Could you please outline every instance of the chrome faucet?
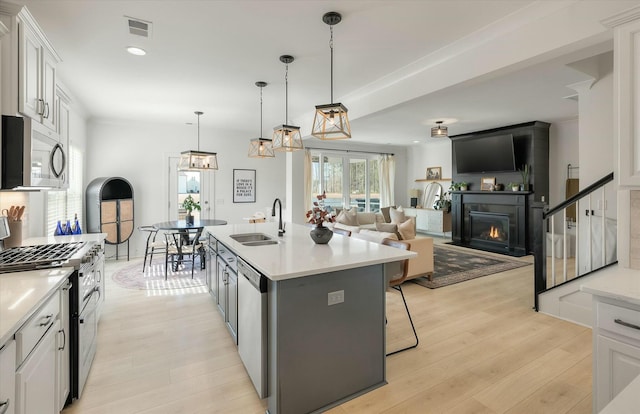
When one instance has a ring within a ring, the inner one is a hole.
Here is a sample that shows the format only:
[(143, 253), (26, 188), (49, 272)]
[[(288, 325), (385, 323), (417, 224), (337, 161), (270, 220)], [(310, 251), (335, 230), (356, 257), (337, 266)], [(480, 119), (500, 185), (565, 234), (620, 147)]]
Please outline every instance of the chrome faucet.
[(275, 217), (276, 213), (275, 212), (276, 203), (278, 203), (279, 207), (279, 219), (278, 236), (282, 237), (284, 235), (285, 231), (285, 227), (282, 220), (282, 207), (281, 200), (277, 197), (274, 201), (272, 208), (272, 217)]

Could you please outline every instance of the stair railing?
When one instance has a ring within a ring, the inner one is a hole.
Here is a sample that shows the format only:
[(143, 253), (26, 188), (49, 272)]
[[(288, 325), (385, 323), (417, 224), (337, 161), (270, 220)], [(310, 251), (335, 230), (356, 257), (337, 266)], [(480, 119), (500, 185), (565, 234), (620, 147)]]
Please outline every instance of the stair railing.
[[(538, 202), (533, 204), (534, 236), (534, 268), (535, 310), (539, 309), (538, 299), (540, 294), (568, 282), (584, 276), (596, 270), (617, 262), (615, 246), (617, 235), (616, 219), (607, 216), (606, 211), (615, 211), (609, 207), (608, 195), (614, 201), (616, 192), (613, 182), (613, 171), (555, 207), (548, 209), (546, 204)], [(567, 210), (575, 206), (575, 221), (567, 216)]]

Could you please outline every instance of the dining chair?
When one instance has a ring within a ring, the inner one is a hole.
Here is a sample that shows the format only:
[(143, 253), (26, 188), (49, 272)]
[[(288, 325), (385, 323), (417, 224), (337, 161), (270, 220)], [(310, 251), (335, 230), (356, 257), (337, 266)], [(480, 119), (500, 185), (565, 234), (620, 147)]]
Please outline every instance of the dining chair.
[(146, 268), (147, 256), (150, 255), (149, 262), (150, 267), (151, 265), (154, 252), (166, 252), (166, 243), (163, 241), (156, 241), (156, 239), (159, 229), (153, 226), (138, 226), (138, 230), (143, 233), (147, 233), (146, 242), (145, 252), (143, 264), (143, 274)]
[[(413, 321), (404, 295), (402, 289), (401, 284), (407, 279), (409, 264), (409, 259), (404, 259), (406, 260), (386, 264), (385, 268), (386, 276), (388, 280), (388, 286), (400, 292), (413, 332), (415, 339), (415, 344), (386, 354), (388, 356), (410, 349), (415, 348), (418, 346), (419, 341)], [(381, 244), (404, 250), (410, 250), (411, 246), (408, 242), (384, 238)]]
[(203, 246), (200, 242), (200, 238), (203, 230), (201, 227), (196, 229), (169, 233), (165, 233), (167, 244), (167, 252), (165, 258), (165, 281), (168, 276), (168, 270), (169, 258), (171, 258), (172, 269), (176, 271), (179, 264), (184, 262), (184, 257), (191, 257), (191, 277), (194, 278), (195, 259), (197, 255), (200, 259), (201, 269), (203, 261)]
[(335, 228), (335, 226), (332, 230), (333, 233), (343, 235), (349, 237), (351, 236), (351, 231), (339, 228)]

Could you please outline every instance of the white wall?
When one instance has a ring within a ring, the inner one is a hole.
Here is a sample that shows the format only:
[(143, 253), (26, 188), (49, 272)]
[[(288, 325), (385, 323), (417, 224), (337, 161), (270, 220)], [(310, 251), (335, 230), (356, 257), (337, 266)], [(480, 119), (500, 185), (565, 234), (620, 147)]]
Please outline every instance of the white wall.
[[(121, 122), (93, 121), (88, 126), (87, 183), (97, 177), (119, 176), (128, 180), (134, 188), (135, 226), (148, 225), (175, 218), (168, 216), (168, 156), (178, 156), (181, 151), (197, 149), (196, 140), (197, 132), (195, 125), (180, 125)], [(271, 206), (277, 196), (285, 202), (285, 154), (279, 154), (273, 159), (255, 159), (247, 157), (249, 138), (233, 132), (209, 129), (200, 125), (200, 150), (218, 152), (219, 170), (213, 173), (211, 199), (215, 201), (215, 218), (226, 220), (230, 223), (240, 223), (242, 219)], [(233, 203), (232, 190), (233, 169), (256, 169), (256, 203)], [(131, 241), (131, 256), (136, 257), (144, 254), (144, 240), (135, 231)]]
[(401, 195), (402, 205), (410, 205), (409, 189), (415, 188), (421, 191), (419, 201), (424, 194), (424, 189), (431, 182), (415, 182), (416, 179), (426, 179), (426, 169), (429, 167), (442, 167), (442, 178), (449, 180), (440, 181), (444, 191), (448, 191), (451, 182), (452, 172), (452, 159), (451, 140), (447, 138), (429, 138), (429, 142), (422, 144), (417, 144), (408, 148), (407, 155), (407, 164), (406, 191)]

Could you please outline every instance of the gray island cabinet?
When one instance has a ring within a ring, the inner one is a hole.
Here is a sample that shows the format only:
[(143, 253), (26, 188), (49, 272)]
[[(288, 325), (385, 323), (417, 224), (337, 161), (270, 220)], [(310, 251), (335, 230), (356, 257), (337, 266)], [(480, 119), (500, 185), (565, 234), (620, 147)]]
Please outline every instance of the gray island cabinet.
[[(210, 227), (206, 228), (216, 241), (223, 244), (266, 279), (266, 291), (262, 296), (266, 302), (262, 317), (266, 338), (263, 351), (267, 376), (266, 396), (269, 414), (294, 414), (320, 412), (385, 384), (385, 292), (387, 283), (385, 277), (385, 264), (415, 257), (414, 253), (336, 234), (327, 245), (316, 245), (309, 236), (310, 227), (290, 223), (284, 236), (278, 237), (276, 223), (258, 223)], [(262, 233), (278, 244), (253, 246), (240, 243), (229, 236), (249, 233)], [(240, 347), (244, 338), (240, 326), (237, 340)], [(242, 309), (244, 296), (240, 295), (238, 307)], [(242, 358), (248, 372), (253, 371)], [(239, 315), (239, 324), (243, 323), (243, 316)]]

